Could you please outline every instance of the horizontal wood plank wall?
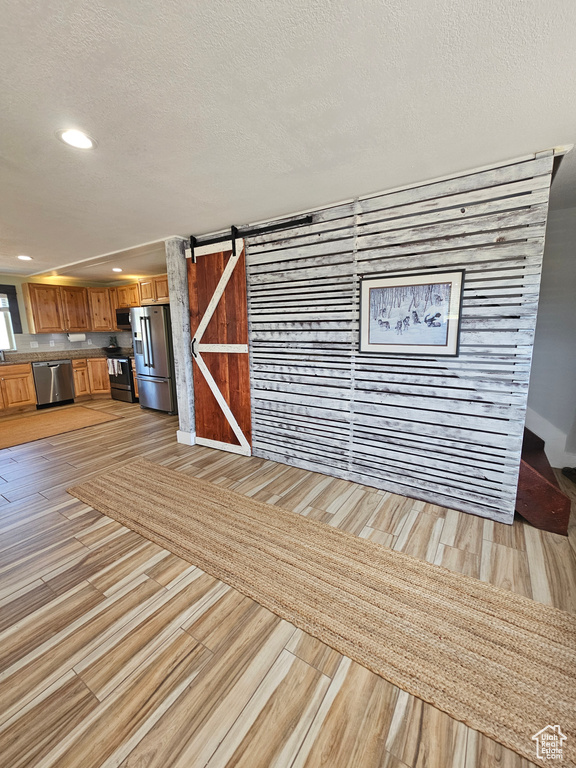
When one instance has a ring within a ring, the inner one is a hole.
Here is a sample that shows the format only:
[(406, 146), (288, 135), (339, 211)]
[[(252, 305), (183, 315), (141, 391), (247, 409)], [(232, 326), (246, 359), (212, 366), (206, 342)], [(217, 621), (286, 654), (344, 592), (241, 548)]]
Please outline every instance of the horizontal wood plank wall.
[[(510, 523), (513, 516), (535, 325), (553, 157), (551, 152), (530, 160), (361, 200), (315, 212), (312, 225), (250, 238), (247, 242), (247, 269), (252, 381), (253, 454)], [(459, 356), (454, 358), (358, 354), (360, 277), (463, 269), (465, 276)]]

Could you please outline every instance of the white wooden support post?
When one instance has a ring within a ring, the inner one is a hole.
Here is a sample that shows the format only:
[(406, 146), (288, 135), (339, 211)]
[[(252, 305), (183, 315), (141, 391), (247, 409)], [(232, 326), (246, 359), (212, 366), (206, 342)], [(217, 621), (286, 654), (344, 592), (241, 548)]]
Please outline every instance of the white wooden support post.
[(195, 425), (192, 362), (189, 342), (190, 338), (190, 320), (187, 269), (187, 262), (184, 256), (187, 241), (182, 238), (172, 238), (165, 241), (165, 246), (170, 302), (174, 357), (179, 421), (177, 436), (178, 442), (189, 445), (195, 444)]

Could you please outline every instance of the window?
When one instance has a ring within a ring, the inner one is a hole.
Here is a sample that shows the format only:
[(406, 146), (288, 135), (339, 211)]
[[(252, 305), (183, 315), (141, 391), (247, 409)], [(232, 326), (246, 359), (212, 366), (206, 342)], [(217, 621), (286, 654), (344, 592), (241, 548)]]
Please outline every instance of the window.
[(16, 349), (13, 328), (10, 311), (9, 300), (8, 295), (4, 293), (0, 293), (0, 350), (12, 350)]

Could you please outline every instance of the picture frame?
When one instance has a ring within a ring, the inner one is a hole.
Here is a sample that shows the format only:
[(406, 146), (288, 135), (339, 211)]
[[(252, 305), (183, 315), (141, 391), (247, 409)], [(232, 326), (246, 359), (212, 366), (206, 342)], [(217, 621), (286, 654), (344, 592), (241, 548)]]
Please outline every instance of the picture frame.
[(362, 278), (360, 282), (360, 353), (447, 356), (458, 356), (462, 299), (465, 270), (451, 270)]

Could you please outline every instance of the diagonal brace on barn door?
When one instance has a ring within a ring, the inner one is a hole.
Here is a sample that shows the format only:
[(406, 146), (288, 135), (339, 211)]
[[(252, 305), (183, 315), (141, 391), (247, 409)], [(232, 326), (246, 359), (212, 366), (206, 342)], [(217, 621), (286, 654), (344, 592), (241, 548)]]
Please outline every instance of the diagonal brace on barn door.
[(198, 346), (202, 338), (219, 302), (222, 297), (234, 270), (241, 256), (242, 252), (236, 254), (235, 241), (233, 238), (233, 250), (232, 255), (228, 261), (213, 295), (207, 307), (194, 336), (194, 340)]
[(212, 376), (201, 355), (197, 353), (195, 360), (206, 381), (224, 414), (242, 448), (245, 455), (251, 455), (251, 446), (239, 425), (226, 400), (222, 394), (216, 382)]

